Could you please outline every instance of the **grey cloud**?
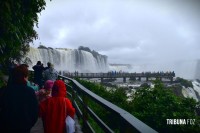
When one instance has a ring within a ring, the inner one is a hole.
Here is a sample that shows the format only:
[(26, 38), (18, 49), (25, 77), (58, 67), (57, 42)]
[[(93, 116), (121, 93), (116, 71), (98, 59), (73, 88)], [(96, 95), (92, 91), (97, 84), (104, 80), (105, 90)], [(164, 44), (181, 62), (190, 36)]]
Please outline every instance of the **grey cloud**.
[(81, 45), (90, 47), (90, 49), (98, 51), (103, 54), (107, 55), (110, 63), (116, 63), (149, 62), (159, 60), (163, 60), (168, 61), (173, 60), (192, 59), (198, 59), (200, 56), (199, 52), (200, 48), (199, 41), (200, 43), (199, 12), (199, 2), (195, 1), (184, 1), (175, 0), (163, 1), (159, 0), (155, 1), (123, 0), (109, 0), (97, 1), (85, 0), (87, 1), (73, 0), (66, 1), (60, 0), (55, 0), (57, 1), (48, 2), (45, 10), (40, 17), (39, 24), (39, 29), (36, 29), (41, 39), (34, 42), (36, 47), (40, 42), (47, 46), (54, 47), (77, 48)]

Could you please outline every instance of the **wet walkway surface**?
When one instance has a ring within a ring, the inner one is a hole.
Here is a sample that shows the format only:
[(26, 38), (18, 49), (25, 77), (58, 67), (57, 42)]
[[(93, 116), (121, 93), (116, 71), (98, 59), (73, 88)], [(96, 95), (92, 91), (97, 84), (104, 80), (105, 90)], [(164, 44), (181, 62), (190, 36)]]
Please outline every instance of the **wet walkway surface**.
[(29, 133), (44, 133), (43, 125), (41, 117), (40, 119), (39, 117), (37, 121), (31, 130), (31, 132)]
[[(43, 125), (41, 117), (40, 119), (39, 117), (37, 121), (31, 130), (31, 132), (29, 133), (44, 133)], [(76, 115), (75, 116), (74, 118), (75, 122), (75, 131), (76, 129), (75, 133), (84, 133), (81, 131), (81, 127), (78, 121), (78, 119)]]

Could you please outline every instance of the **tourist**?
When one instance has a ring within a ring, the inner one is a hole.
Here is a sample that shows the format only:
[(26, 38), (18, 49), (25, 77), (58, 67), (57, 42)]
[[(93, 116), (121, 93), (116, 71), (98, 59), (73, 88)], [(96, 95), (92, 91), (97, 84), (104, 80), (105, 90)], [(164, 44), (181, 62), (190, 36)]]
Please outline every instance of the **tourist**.
[(48, 68), (44, 71), (43, 76), (44, 74), (44, 81), (51, 80), (55, 81), (58, 77), (58, 73), (54, 68), (53, 63), (52, 65), (49, 61), (48, 63)]
[(38, 61), (36, 65), (32, 67), (34, 71), (34, 82), (39, 85), (40, 88), (42, 88), (42, 74), (44, 70), (44, 68), (41, 62), (42, 61)]
[(44, 70), (49, 69), (51, 65), (51, 63), (49, 61), (47, 64), (47, 67), (44, 68)]
[(51, 97), (52, 88), (54, 83), (55, 82), (51, 80), (47, 80), (44, 85), (44, 88), (39, 90), (36, 94), (38, 98), (39, 102), (41, 102), (45, 100), (46, 100), (46, 99)]
[(66, 131), (65, 126), (65, 119), (68, 115), (73, 118), (74, 118), (75, 110), (72, 105), (69, 99), (67, 98), (66, 97), (66, 88), (65, 83), (61, 80), (56, 80), (54, 83), (52, 90), (52, 97), (49, 98), (41, 102), (40, 105), (39, 115), (42, 119), (44, 124), (44, 133), (63, 133)]
[(3, 133), (29, 133), (31, 128), (33, 127), (37, 120), (38, 116), (38, 104), (35, 93), (33, 89), (27, 86), (28, 72), (28, 68), (22, 65), (21, 65), (14, 68), (11, 74), (12, 76), (12, 80), (9, 84), (5, 90), (5, 91), (1, 100), (0, 121), (0, 132)]
[(36, 93), (39, 89), (39, 86), (33, 82), (32, 82), (28, 80), (27, 81), (27, 86), (31, 87)]
[[(31, 87), (36, 93), (39, 89), (39, 86), (36, 84), (32, 82), (27, 79), (26, 82), (27, 80), (27, 86)], [(23, 66), (27, 67), (27, 69), (30, 67), (26, 64), (20, 64)]]

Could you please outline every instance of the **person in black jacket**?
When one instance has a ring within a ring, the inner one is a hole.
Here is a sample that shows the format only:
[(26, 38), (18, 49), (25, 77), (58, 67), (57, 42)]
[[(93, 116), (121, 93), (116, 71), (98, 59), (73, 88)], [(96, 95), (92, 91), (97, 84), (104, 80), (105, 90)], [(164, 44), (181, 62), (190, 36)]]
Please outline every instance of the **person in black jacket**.
[(32, 88), (28, 87), (26, 82), (28, 78), (28, 70), (26, 66), (20, 65), (13, 69), (12, 74), (12, 82), (10, 82), (5, 91), (0, 102), (1, 102), (0, 113), (0, 132), (3, 133), (30, 133), (30, 129), (33, 127), (37, 120), (38, 116), (38, 102), (34, 91)]
[(42, 74), (44, 70), (44, 68), (40, 60), (39, 62), (38, 60), (37, 64), (32, 67), (34, 71), (34, 82), (39, 85), (39, 88), (42, 88), (42, 78), (43, 78)]

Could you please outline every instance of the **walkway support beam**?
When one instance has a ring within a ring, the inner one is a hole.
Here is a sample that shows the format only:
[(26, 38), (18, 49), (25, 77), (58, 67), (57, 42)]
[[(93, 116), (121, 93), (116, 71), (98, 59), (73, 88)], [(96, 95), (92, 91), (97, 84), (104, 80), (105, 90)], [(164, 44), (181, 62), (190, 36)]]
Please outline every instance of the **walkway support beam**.
[(101, 83), (103, 83), (103, 77), (101, 77)]
[(126, 77), (123, 77), (123, 82), (126, 83)]

